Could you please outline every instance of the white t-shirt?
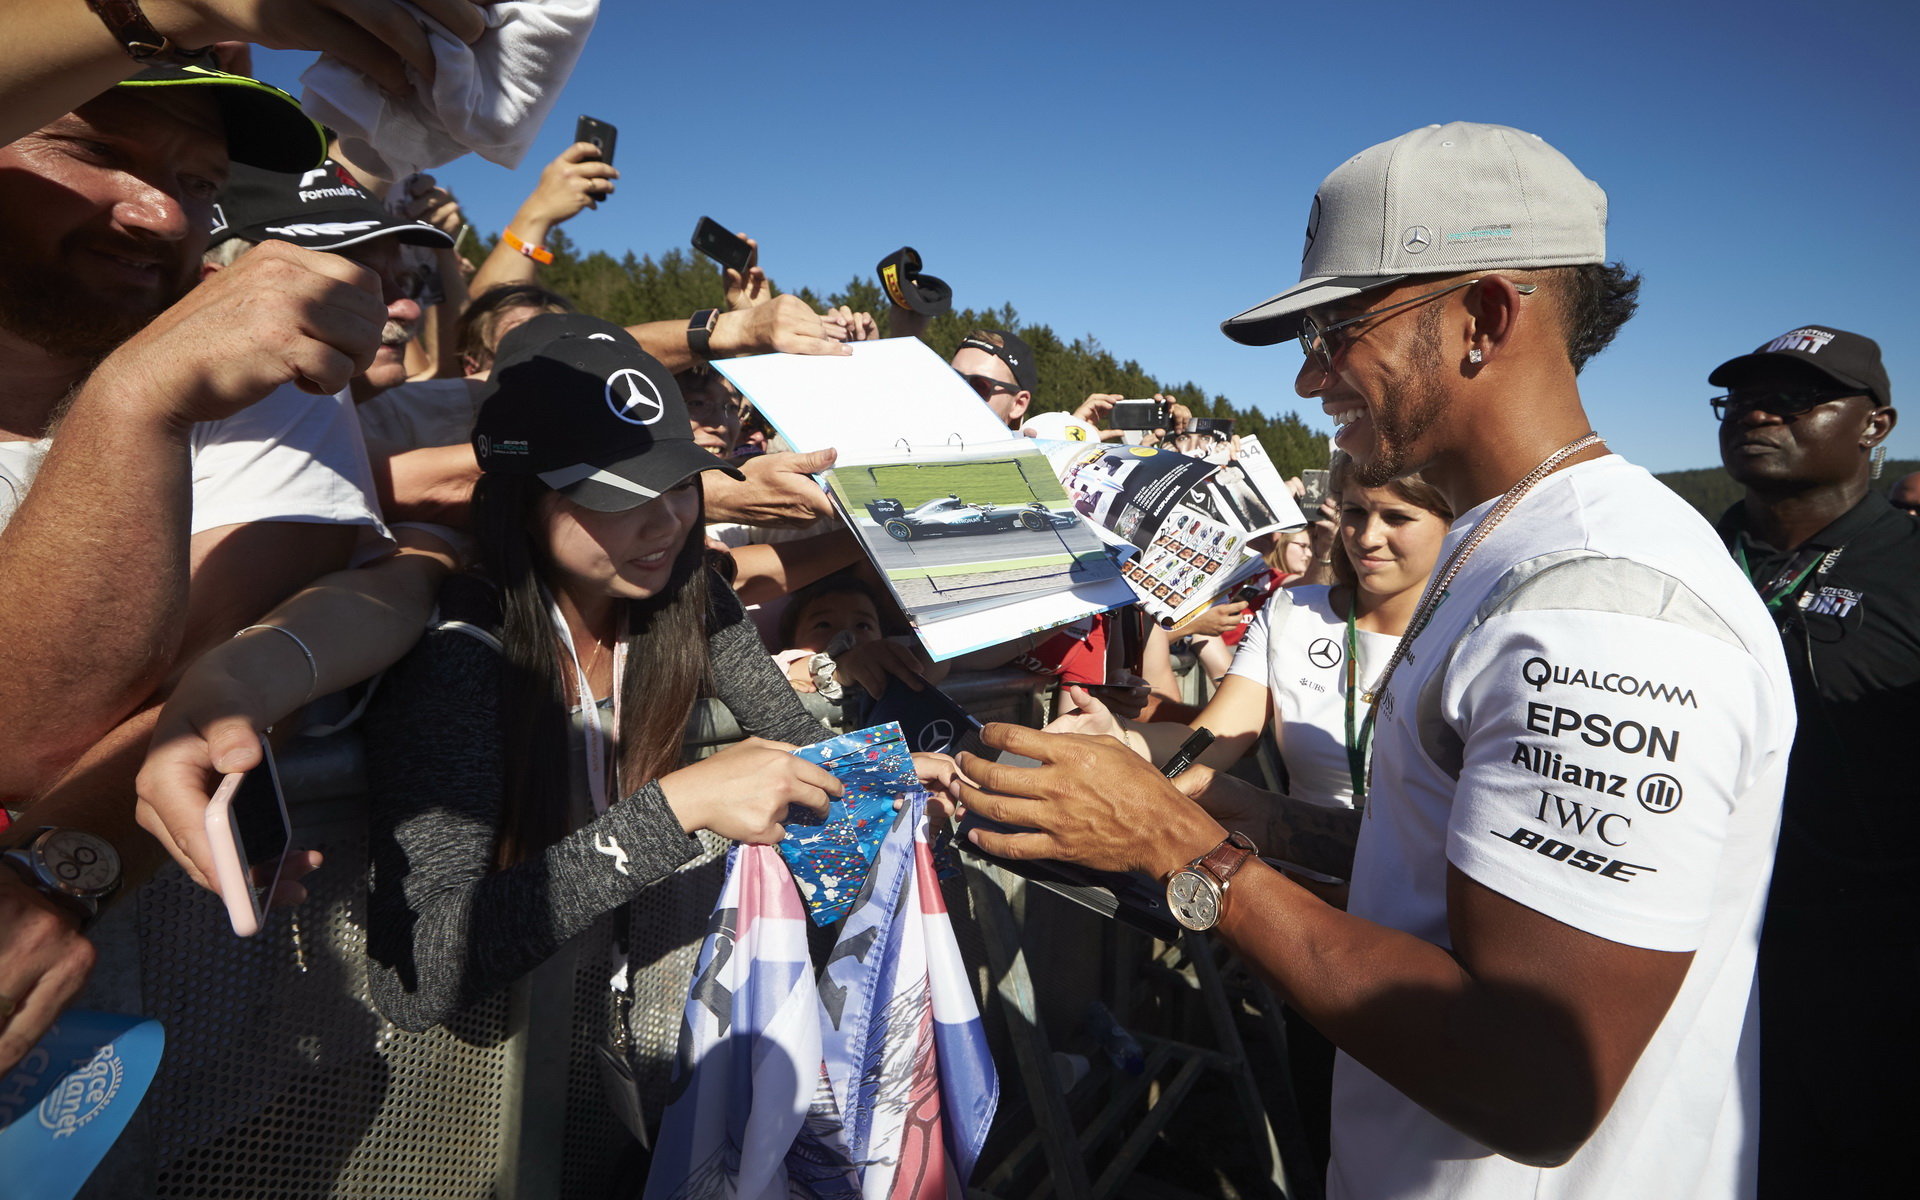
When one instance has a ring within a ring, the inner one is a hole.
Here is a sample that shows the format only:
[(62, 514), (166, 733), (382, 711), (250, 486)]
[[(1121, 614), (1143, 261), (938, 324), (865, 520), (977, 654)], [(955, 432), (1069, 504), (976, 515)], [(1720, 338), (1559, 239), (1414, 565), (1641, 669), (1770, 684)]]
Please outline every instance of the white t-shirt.
[[(190, 435), (192, 501), (191, 534), (234, 524), (264, 521), (364, 525), (381, 540), (389, 539), (374, 494), (372, 474), (348, 394), (314, 396), (288, 384), (233, 417), (197, 424)], [(0, 527), (10, 518), (33, 480), (51, 440), (0, 442)]]
[[(1346, 740), (1347, 657), (1345, 613), (1333, 611), (1328, 586), (1301, 586), (1279, 590), (1259, 612), (1240, 643), (1229, 672), (1269, 688), (1272, 727), (1287, 771), (1290, 795), (1305, 802), (1353, 808), (1352, 779)], [(1394, 635), (1356, 630), (1360, 692), (1376, 683), (1398, 640)], [(1370, 706), (1356, 696), (1354, 714), (1356, 733)]]
[[(1439, 1121), (1343, 1053), (1336, 1064), (1330, 1196), (1558, 1200), (1573, 1198), (1750, 1196), (1755, 1168), (1757, 1022), (1751, 1018), (1756, 949), (1796, 716), (1778, 632), (1705, 520), (1645, 472), (1614, 455), (1565, 469), (1544, 479), (1471, 556), (1382, 697), (1349, 911), (1450, 949), (1445, 892), (1449, 862), (1482, 885), (1569, 926), (1624, 945), (1695, 953), (1682, 987), (1599, 1130), (1566, 1166), (1533, 1168), (1502, 1157)], [(1459, 517), (1442, 555), (1443, 560), (1492, 502)]]
[(461, 378), (412, 381), (387, 389), (361, 405), (358, 415), (366, 437), (401, 450), (468, 444), (479, 409), (476, 382)]

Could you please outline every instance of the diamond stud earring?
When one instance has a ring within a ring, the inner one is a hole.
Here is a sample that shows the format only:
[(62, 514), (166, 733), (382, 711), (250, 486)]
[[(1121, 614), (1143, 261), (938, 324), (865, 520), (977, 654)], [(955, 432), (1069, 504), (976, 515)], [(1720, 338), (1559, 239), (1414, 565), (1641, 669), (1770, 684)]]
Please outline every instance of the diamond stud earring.
[(1477, 347), (1469, 350), (1468, 359), (1469, 363), (1476, 365), (1482, 363), (1483, 359), (1482, 353)]

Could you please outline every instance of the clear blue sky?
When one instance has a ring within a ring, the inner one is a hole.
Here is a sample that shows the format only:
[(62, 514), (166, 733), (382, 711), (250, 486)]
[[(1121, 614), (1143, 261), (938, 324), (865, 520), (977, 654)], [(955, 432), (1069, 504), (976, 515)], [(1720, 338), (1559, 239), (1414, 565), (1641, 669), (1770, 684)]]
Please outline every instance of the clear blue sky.
[[(621, 194), (566, 227), (585, 248), (657, 254), (684, 243), (702, 213), (757, 236), (769, 271), (783, 287), (833, 291), (902, 244), (915, 245), (964, 306), (1012, 305), (1067, 339), (1088, 334), (1151, 372), (1327, 426), (1317, 408), (1292, 396), (1296, 349), (1236, 347), (1217, 332), (1218, 321), (1295, 281), (1306, 211), (1320, 178), (1353, 152), (1423, 124), (1461, 119), (1510, 124), (1542, 135), (1609, 191), (1611, 255), (1646, 274), (1641, 312), (1583, 377), (1588, 410), (1616, 449), (1655, 471), (1717, 464), (1705, 374), (1717, 363), (1805, 322), (1829, 323), (1877, 338), (1909, 417), (1890, 439), (1895, 457), (1920, 457), (1920, 303), (1916, 303), (1920, 14), (1911, 3), (1651, 3), (1434, 6), (1429, 3), (1097, 3), (856, 6), (658, 4), (608, 0), (578, 69), (519, 173), (468, 157), (439, 171), (481, 230), (498, 231), (584, 112), (620, 126)], [(292, 89), (306, 56), (260, 53), (262, 76)]]

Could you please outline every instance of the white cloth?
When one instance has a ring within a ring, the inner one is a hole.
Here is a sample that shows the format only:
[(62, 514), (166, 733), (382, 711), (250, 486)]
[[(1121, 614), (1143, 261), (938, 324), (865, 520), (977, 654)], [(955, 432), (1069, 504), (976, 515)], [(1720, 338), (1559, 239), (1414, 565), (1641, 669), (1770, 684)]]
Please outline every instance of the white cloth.
[(348, 159), (383, 178), (398, 180), (471, 151), (510, 169), (519, 166), (568, 80), (596, 18), (599, 0), (502, 0), (486, 11), (489, 30), (471, 47), (406, 5), (428, 30), (435, 59), (435, 79), (430, 89), (411, 69), (407, 74), (417, 90), (405, 99), (391, 96), (362, 74), (332, 56), (323, 56), (302, 75), (302, 104), (310, 116), (338, 133)]
[(357, 413), (366, 438), (402, 450), (469, 444), (478, 410), (478, 386), (465, 378), (424, 380), (406, 383), (385, 390), (361, 405)]
[[(1353, 808), (1352, 777), (1346, 745), (1346, 680), (1345, 613), (1333, 611), (1328, 586), (1301, 586), (1277, 591), (1247, 629), (1228, 673), (1246, 678), (1269, 688), (1272, 728), (1288, 773), (1289, 795), (1308, 803)], [(1355, 630), (1359, 652), (1358, 679), (1361, 693), (1377, 682), (1398, 640), (1394, 635)], [(1355, 733), (1371, 705), (1355, 697)]]
[[(1487, 887), (1573, 928), (1626, 945), (1695, 954), (1680, 991), (1597, 1132), (1566, 1166), (1541, 1170), (1502, 1157), (1441, 1122), (1343, 1053), (1336, 1064), (1329, 1196), (1558, 1200), (1644, 1196), (1729, 1197), (1752, 1195), (1755, 1163), (1757, 1021), (1751, 1019), (1756, 949), (1794, 724), (1793, 698), (1777, 631), (1707, 523), (1649, 474), (1613, 456), (1551, 474), (1495, 529), (1462, 570), (1380, 701), (1367, 812), (1357, 848), (1349, 911), (1448, 948), (1447, 864)], [(1441, 560), (1489, 507), (1484, 504), (1457, 520)]]
[(225, 419), (196, 425), (191, 435), (193, 503), (190, 531), (195, 534), (222, 526), (263, 521), (368, 525), (383, 539), (391, 541), (381, 517), (368, 459), (349, 392), (315, 397), (288, 383), (253, 405)]
[[(391, 540), (378, 512), (371, 471), (348, 394), (314, 396), (288, 384), (233, 417), (197, 424), (190, 436), (192, 503), (191, 534), (225, 526), (263, 521), (363, 525), (380, 540)], [(25, 495), (51, 442), (0, 442), (0, 527)]]

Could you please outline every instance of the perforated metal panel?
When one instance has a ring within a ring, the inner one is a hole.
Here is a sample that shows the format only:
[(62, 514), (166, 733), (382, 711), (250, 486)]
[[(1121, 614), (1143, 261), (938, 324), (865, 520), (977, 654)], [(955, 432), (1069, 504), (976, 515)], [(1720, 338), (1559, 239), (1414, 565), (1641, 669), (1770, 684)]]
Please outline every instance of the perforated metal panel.
[(154, 1133), (158, 1197), (243, 1197), (260, 1200), (354, 1197), (485, 1198), (491, 1196), (503, 1138), (501, 1116), (509, 1079), (506, 998), (496, 997), (443, 1028), (415, 1036), (392, 1028), (368, 1003), (364, 968), (365, 838), (337, 837), (322, 843), (328, 866), (311, 880), (311, 898), (297, 910), (279, 912), (255, 939), (235, 938), (217, 901), (171, 868), (140, 895), (145, 1010), (163, 1021), (169, 1037), (165, 1063), (144, 1104)]

